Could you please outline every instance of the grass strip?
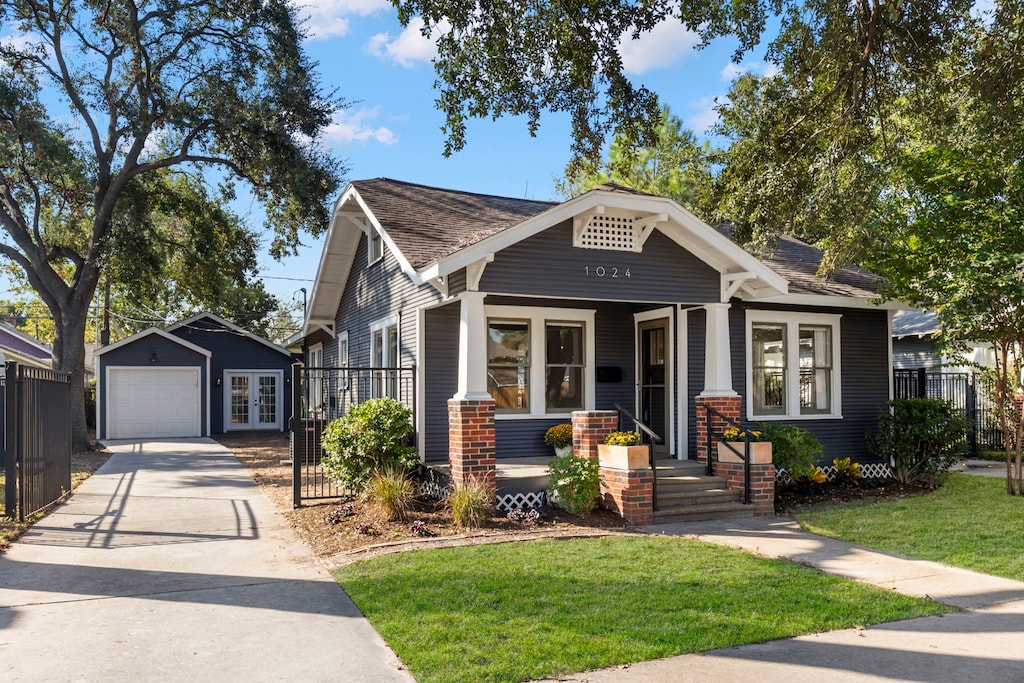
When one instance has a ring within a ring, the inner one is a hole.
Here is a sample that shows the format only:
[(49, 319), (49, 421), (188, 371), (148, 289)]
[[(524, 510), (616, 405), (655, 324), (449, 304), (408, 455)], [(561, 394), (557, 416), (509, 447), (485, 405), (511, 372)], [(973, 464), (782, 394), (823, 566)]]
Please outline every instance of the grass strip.
[(1024, 556), (1019, 543), (1024, 521), (1024, 498), (1006, 494), (1004, 479), (956, 473), (950, 476), (941, 488), (925, 495), (890, 501), (850, 505), (831, 509), (797, 513), (796, 518), (806, 531), (870, 547), (1016, 580), (1024, 580)]
[(830, 576), (796, 565), (761, 558), (732, 549), (678, 538), (656, 537), (610, 537), (602, 538), (449, 548), (384, 556), (336, 570), (335, 577), (419, 681), (523, 681), (741, 644), (944, 612), (943, 606)]

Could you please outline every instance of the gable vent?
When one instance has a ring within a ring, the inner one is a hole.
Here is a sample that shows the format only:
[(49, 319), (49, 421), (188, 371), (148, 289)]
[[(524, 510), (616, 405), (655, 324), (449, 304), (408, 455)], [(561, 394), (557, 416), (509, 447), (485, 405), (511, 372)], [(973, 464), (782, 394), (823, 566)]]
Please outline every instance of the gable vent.
[(589, 217), (579, 232), (574, 245), (581, 248), (636, 252), (640, 252), (640, 243), (637, 227), (633, 218), (610, 215), (594, 215)]

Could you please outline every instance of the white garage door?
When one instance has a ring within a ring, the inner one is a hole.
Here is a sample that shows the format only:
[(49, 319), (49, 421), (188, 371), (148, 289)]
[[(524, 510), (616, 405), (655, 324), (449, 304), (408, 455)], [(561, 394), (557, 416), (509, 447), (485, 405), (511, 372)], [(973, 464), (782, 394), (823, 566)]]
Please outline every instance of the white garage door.
[(108, 379), (109, 391), (107, 405), (108, 438), (200, 437), (200, 368), (110, 368)]

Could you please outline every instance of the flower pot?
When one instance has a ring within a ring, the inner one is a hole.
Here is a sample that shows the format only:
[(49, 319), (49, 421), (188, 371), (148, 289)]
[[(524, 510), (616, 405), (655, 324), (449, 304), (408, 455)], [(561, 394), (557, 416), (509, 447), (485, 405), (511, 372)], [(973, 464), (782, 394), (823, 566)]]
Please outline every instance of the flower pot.
[(599, 444), (598, 449), (599, 465), (604, 467), (627, 470), (646, 469), (650, 466), (649, 451), (649, 445), (624, 446)]
[(561, 447), (553, 447), (554, 452), (556, 457), (564, 456), (572, 452), (572, 445), (568, 445)]
[[(750, 442), (750, 460), (751, 464), (768, 464), (772, 463), (772, 446), (771, 442)], [(718, 459), (721, 462), (734, 463), (743, 463), (743, 458), (724, 444), (726, 443), (718, 442)], [(744, 454), (744, 442), (740, 441), (727, 443), (740, 454)]]

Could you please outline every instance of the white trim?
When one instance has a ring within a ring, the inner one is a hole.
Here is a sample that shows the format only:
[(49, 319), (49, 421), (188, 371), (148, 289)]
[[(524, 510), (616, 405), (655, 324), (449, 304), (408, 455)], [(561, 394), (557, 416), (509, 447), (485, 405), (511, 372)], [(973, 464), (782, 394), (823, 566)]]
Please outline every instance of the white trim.
[(689, 330), (688, 321), (689, 309), (679, 304), (675, 313), (674, 318), (678, 321), (677, 350), (678, 354), (676, 395), (680, 398), (677, 402), (678, 447), (675, 452), (677, 459), (685, 460), (689, 459), (689, 442), (688, 438), (689, 424), (687, 417), (689, 389), (688, 380), (688, 334)]
[(893, 336), (893, 323), (896, 312), (895, 310), (888, 310), (887, 315), (888, 338), (887, 347), (888, 386), (889, 392), (889, 401), (895, 398), (894, 373), (894, 359)]
[[(197, 437), (208, 436), (210, 428), (210, 400), (208, 382), (205, 387), (203, 381), (203, 369), (200, 365), (174, 366), (110, 365), (104, 367), (103, 396), (97, 395), (97, 425), (98, 431), (100, 426), (99, 405), (102, 400), (104, 408), (105, 418), (102, 424), (103, 439), (134, 438), (111, 436), (111, 376), (114, 371), (156, 371), (161, 372), (178, 371), (194, 371), (196, 375), (197, 398), (196, 415)], [(206, 402), (206, 415), (207, 419), (204, 430), (202, 405), (205, 396)], [(209, 380), (209, 359), (207, 359), (207, 377)]]
[(677, 343), (675, 333), (674, 307), (664, 307), (634, 314), (634, 375), (635, 379), (634, 414), (639, 416), (641, 404), (642, 368), (641, 363), (642, 349), (640, 343), (640, 324), (663, 319), (667, 320), (667, 337), (665, 341), (666, 366), (665, 379), (673, 383), (666, 388), (668, 403), (666, 410), (668, 421), (665, 444), (673, 458), (679, 459), (679, 453), (676, 447), (677, 414), (676, 407), (676, 398), (679, 388), (676, 384), (678, 372), (675, 359)]
[(100, 356), (109, 352), (123, 347), (133, 343), (143, 338), (154, 334), (174, 343), (204, 356), (208, 359), (213, 353), (209, 350), (201, 347), (185, 340), (177, 336), (155, 327), (151, 327), (141, 332), (99, 349), (95, 353), (96, 356)]
[[(761, 421), (842, 419), (841, 314), (831, 314), (747, 309), (745, 324), (745, 361), (746, 411), (747, 419)], [(756, 415), (753, 410), (752, 325), (756, 323), (780, 323), (786, 325), (786, 376), (785, 380), (787, 413), (783, 415)], [(803, 325), (829, 326), (832, 331), (832, 356), (831, 409), (829, 413), (803, 414), (799, 412), (799, 327)]]
[(420, 361), (425, 358), (426, 343), (425, 332), (426, 307), (421, 307), (416, 310), (417, 321), (414, 364), (415, 370), (415, 384), (416, 390), (415, 405), (421, 407), (415, 411), (415, 430), (419, 459), (421, 463), (426, 461), (425, 445), (426, 441), (426, 425), (425, 412), (426, 400), (424, 363)]
[[(233, 431), (251, 431), (259, 429), (271, 429), (280, 431), (284, 425), (283, 408), (284, 371), (279, 369), (232, 369), (223, 369), (222, 386), (223, 394), (222, 407), (224, 432)], [(250, 421), (245, 425), (231, 425), (231, 400), (229, 374), (239, 376), (247, 376), (249, 380), (250, 397), (254, 389), (252, 380), (261, 376), (273, 376), (277, 377), (275, 389), (275, 408), (276, 422), (270, 426), (258, 423), (258, 405), (256, 412), (250, 403)]]
[[(343, 368), (349, 366), (351, 351), (349, 344), (349, 335), (347, 329), (338, 333), (335, 340), (336, 344), (336, 349), (337, 359), (335, 365)], [(345, 343), (345, 357), (342, 359), (341, 348), (342, 341)]]
[[(584, 404), (581, 410), (593, 410), (596, 403), (596, 359), (595, 310), (542, 307), (495, 305), (484, 304), (484, 342), (486, 346), (486, 322), (492, 318), (528, 321), (530, 326), (530, 345), (531, 353), (529, 391), (530, 413), (496, 413), (496, 419), (559, 419), (571, 416), (571, 413), (545, 413), (545, 378), (546, 358), (537, 358), (535, 354), (545, 354), (545, 327), (547, 323), (565, 322), (570, 323), (583, 323), (584, 329)], [(484, 349), (484, 363), (488, 360)]]
[[(188, 318), (177, 322), (166, 327), (165, 330), (169, 332), (182, 327), (188, 326), (195, 322), (204, 318), (210, 319), (216, 323), (253, 340), (271, 349), (289, 357), (292, 355), (288, 350), (264, 338), (254, 334), (235, 324), (211, 312), (203, 312)], [(202, 328), (195, 328), (201, 331)]]

